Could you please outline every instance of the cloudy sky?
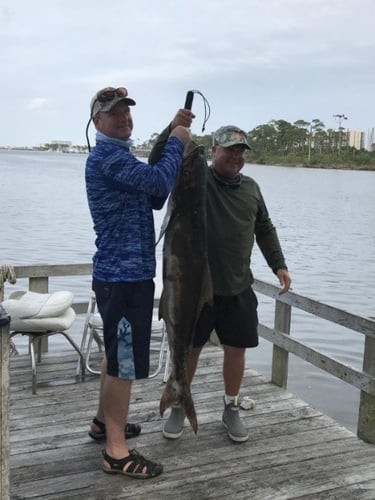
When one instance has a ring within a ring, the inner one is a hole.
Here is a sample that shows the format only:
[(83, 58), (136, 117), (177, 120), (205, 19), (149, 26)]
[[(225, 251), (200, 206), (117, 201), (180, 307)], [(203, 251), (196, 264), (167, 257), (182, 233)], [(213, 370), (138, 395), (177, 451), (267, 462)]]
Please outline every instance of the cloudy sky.
[[(321, 119), (327, 127), (337, 127), (338, 123), (333, 114), (344, 114), (348, 118), (343, 125), (352, 130), (365, 130), (375, 126), (374, 92), (375, 88), (375, 0), (244, 0), (237, 2), (216, 0), (0, 0), (0, 104), (2, 111), (2, 124), (0, 130), (0, 146), (32, 146), (53, 140), (70, 140), (75, 144), (85, 144), (85, 128), (89, 113), (89, 102), (96, 90), (107, 85), (128, 87), (129, 95), (138, 102), (133, 112), (134, 124), (133, 139), (142, 142), (165, 126), (184, 103), (186, 90), (199, 89), (211, 104), (211, 116), (206, 127), (207, 134), (224, 124), (236, 124), (248, 131), (273, 119), (283, 119), (288, 121)], [(192, 109), (197, 115), (192, 132), (200, 135), (204, 113), (203, 101), (196, 95)], [(95, 135), (92, 127), (90, 137)]]

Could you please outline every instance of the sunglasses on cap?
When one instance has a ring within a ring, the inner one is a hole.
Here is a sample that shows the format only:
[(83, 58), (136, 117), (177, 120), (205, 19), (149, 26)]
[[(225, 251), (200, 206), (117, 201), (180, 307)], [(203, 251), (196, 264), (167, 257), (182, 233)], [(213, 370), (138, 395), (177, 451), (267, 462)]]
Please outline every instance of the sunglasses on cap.
[(128, 93), (126, 88), (122, 87), (118, 87), (120, 88), (112, 89), (105, 89), (97, 93), (96, 98), (99, 102), (108, 102), (113, 100), (116, 96), (121, 98), (122, 97), (127, 97)]
[(98, 91), (92, 100), (90, 105), (91, 109), (91, 117), (101, 111), (108, 112), (112, 107), (111, 102), (113, 101), (115, 103), (123, 99), (127, 104), (131, 106), (136, 104), (134, 100), (128, 97), (128, 90), (124, 87), (114, 88), (110, 87), (106, 87)]

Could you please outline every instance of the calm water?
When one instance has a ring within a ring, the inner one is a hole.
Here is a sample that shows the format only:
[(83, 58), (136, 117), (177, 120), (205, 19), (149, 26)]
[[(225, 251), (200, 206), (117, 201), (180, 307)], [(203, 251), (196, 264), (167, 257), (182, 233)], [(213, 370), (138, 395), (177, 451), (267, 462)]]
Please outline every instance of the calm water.
[[(295, 292), (364, 316), (375, 316), (375, 173), (347, 171), (247, 165), (243, 170), (260, 183), (272, 219), (277, 228), (292, 277)], [(94, 237), (86, 200), (84, 182), (85, 155), (27, 152), (14, 152), (0, 151), (0, 179), (1, 207), (0, 264), (22, 265), (36, 263), (81, 263), (90, 261), (94, 250)], [(351, 429), (355, 430), (359, 397), (359, 391), (290, 355), (289, 389)], [(301, 312), (295, 311), (292, 320), (292, 335), (314, 347), (357, 368), (362, 366), (363, 336)], [(247, 364), (268, 377), (270, 373), (271, 345), (262, 339), (259, 348), (247, 352)], [(78, 299), (87, 299), (90, 283), (90, 278), (80, 277), (76, 279), (57, 279), (51, 283), (51, 289), (71, 288)], [(276, 284), (277, 280), (265, 264), (262, 256), (256, 247), (253, 256), (252, 268), (256, 277)], [(273, 317), (273, 302), (259, 295), (261, 322), (272, 325)], [(158, 260), (157, 293), (161, 290), (161, 245), (157, 249)], [(15, 286), (7, 285), (7, 293), (27, 286), (26, 280), (19, 280)], [(163, 211), (155, 213), (155, 224), (158, 232), (163, 216)], [(25, 348), (21, 337), (16, 337), (19, 349)], [(251, 395), (251, 388), (244, 388), (244, 393)]]

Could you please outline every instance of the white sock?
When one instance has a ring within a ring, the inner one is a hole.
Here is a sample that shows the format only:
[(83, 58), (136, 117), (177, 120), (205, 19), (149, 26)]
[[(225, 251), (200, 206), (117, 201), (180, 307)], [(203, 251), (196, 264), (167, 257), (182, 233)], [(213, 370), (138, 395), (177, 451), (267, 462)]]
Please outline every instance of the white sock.
[(238, 400), (238, 395), (234, 396), (230, 396), (226, 394), (224, 396), (224, 400), (226, 405), (230, 404), (236, 400), (237, 398)]

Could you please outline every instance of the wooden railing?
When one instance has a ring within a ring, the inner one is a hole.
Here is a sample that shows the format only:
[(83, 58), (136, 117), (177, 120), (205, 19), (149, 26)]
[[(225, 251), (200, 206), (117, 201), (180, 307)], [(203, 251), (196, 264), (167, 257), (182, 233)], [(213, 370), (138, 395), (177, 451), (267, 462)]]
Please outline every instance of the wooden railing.
[[(272, 370), (272, 382), (281, 387), (287, 387), (288, 367), (288, 354), (291, 353), (355, 387), (361, 390), (357, 429), (357, 434), (359, 438), (375, 445), (375, 321), (319, 302), (292, 292), (279, 296), (279, 288), (270, 284), (255, 279), (254, 288), (258, 293), (271, 297), (276, 301), (274, 327), (270, 328), (264, 325), (259, 325), (259, 335), (273, 343)], [(293, 307), (333, 323), (340, 325), (365, 336), (362, 372), (318, 351), (290, 337), (291, 316)]]
[[(259, 335), (273, 343), (272, 370), (272, 382), (281, 387), (286, 388), (288, 375), (288, 355), (291, 353), (359, 389), (361, 393), (358, 417), (357, 434), (362, 440), (375, 444), (375, 321), (319, 302), (292, 292), (279, 296), (279, 287), (255, 279), (254, 289), (259, 293), (275, 299), (275, 317), (273, 327), (259, 324)], [(290, 333), (291, 317), (292, 308), (298, 309), (344, 327), (365, 336), (365, 343), (362, 372), (313, 349), (291, 337)], [(92, 269), (92, 264), (78, 264), (64, 265), (41, 265), (19, 266), (14, 267), (17, 278), (28, 278), (28, 289), (37, 292), (48, 292), (50, 278), (59, 277), (91, 275)], [(73, 306), (77, 314), (87, 312), (87, 302), (76, 302)]]

